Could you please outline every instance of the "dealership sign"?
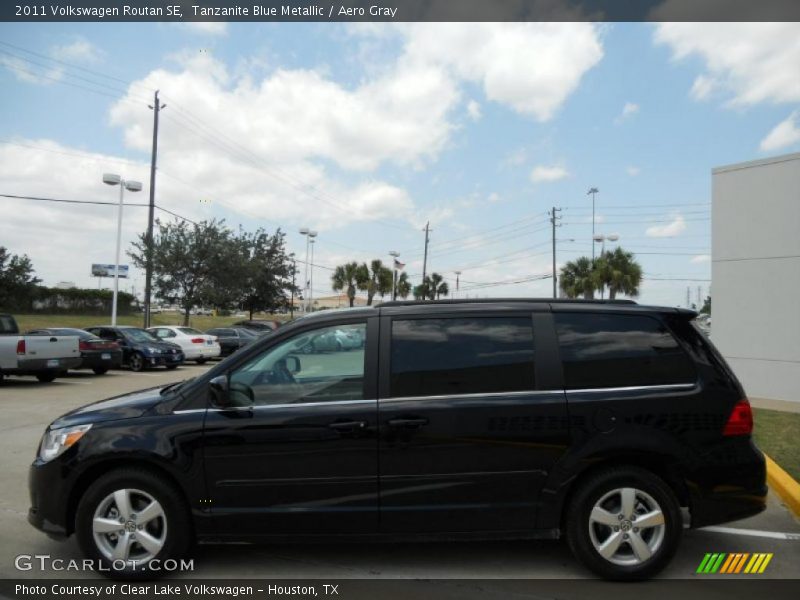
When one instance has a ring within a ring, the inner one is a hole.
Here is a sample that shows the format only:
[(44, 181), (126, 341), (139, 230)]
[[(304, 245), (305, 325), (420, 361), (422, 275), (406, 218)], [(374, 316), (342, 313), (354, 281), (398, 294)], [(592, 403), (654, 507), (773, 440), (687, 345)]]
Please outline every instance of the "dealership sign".
[[(94, 277), (114, 277), (116, 265), (112, 264), (92, 264), (91, 270)], [(129, 265), (119, 265), (119, 269), (118, 278), (128, 278)]]

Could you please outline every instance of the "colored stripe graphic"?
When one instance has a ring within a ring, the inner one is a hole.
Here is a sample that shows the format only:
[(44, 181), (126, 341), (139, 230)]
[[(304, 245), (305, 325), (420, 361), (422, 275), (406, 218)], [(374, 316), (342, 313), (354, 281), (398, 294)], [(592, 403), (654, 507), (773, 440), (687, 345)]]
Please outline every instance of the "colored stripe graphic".
[(699, 574), (737, 574), (741, 573), (748, 574), (760, 574), (764, 572), (775, 554), (771, 553), (706, 553), (696, 571)]

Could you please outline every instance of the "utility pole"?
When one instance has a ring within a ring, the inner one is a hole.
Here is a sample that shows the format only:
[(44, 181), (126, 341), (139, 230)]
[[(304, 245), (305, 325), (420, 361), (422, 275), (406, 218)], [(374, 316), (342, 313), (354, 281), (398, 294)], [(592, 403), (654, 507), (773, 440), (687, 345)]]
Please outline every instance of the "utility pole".
[(553, 294), (553, 299), (557, 298), (557, 284), (556, 261), (556, 234), (557, 220), (561, 218), (556, 214), (562, 211), (560, 208), (553, 207), (550, 213), (550, 219), (552, 226), (552, 272)]
[(423, 283), (424, 284), (427, 271), (426, 272), (427, 266), (427, 259), (429, 240), (429, 231), (430, 233), (429, 225), (428, 221), (424, 230), (425, 232), (425, 241), (424, 254), (423, 271), (422, 275)]
[(687, 286), (686, 295), (686, 307), (689, 308), (690, 308), (690, 286)]
[(154, 113), (153, 138), (152, 146), (150, 179), (148, 224), (146, 238), (146, 265), (144, 311), (144, 328), (150, 327), (150, 314), (152, 287), (153, 257), (153, 230), (154, 220), (155, 198), (156, 166), (157, 162), (158, 134), (159, 114), (160, 110), (166, 107), (166, 104), (161, 104), (158, 95), (159, 93), (157, 89), (154, 94), (154, 104), (148, 106)]

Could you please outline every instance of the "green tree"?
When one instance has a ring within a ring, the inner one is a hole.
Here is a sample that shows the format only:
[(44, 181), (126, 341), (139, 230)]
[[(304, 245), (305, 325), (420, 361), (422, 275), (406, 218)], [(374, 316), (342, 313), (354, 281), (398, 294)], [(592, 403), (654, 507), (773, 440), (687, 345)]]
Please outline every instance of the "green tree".
[(437, 300), (442, 296), (447, 296), (449, 293), (449, 287), (440, 274), (434, 272), (429, 276), (428, 291), (428, 297), (432, 300)]
[(289, 302), (288, 296), (293, 291), (292, 274), (292, 257), (286, 254), (285, 235), (279, 228), (273, 235), (269, 235), (262, 228), (250, 235), (241, 234), (238, 245), (241, 251), (245, 253), (243, 276), (238, 285), (234, 283), (232, 288), (241, 292), (239, 302), (248, 312), (251, 320), (255, 311), (274, 311), (288, 306)]
[[(153, 281), (157, 297), (175, 300), (182, 307), (184, 315), (184, 325), (188, 325), (191, 309), (213, 299), (216, 293), (213, 289), (232, 284), (231, 274), (240, 274), (245, 268), (245, 256), (231, 230), (225, 226), (224, 221), (211, 220), (193, 224), (184, 221), (176, 222), (156, 222), (158, 228), (153, 243)], [(140, 234), (139, 239), (133, 243), (133, 249), (127, 253), (137, 267), (144, 268), (146, 264), (146, 234)]]
[(368, 272), (366, 265), (360, 265), (356, 262), (352, 262), (337, 266), (332, 276), (332, 290), (339, 291), (345, 290), (348, 298), (350, 307), (353, 307), (356, 293), (356, 289), (363, 289), (367, 286)]
[(609, 299), (614, 300), (619, 292), (632, 297), (638, 296), (642, 278), (642, 269), (640, 265), (635, 259), (633, 253), (628, 252), (618, 246), (612, 251), (606, 252), (596, 261), (594, 270), (597, 280), (597, 287), (601, 289), (606, 285), (609, 290)]
[(706, 314), (710, 315), (711, 313), (711, 297), (710, 295), (706, 297), (704, 302), (699, 312), (702, 314)]
[[(367, 270), (367, 276), (365, 284), (365, 290), (367, 293), (367, 305), (371, 306), (375, 295), (378, 294), (383, 297), (392, 291), (393, 279), (393, 272), (388, 268), (384, 266), (381, 260), (377, 259), (371, 261), (370, 265)], [(362, 274), (362, 286), (364, 280)]]
[(597, 275), (593, 267), (592, 260), (587, 257), (580, 257), (574, 261), (570, 261), (563, 265), (560, 271), (560, 286), (565, 295), (569, 298), (577, 298), (582, 295), (585, 299), (593, 299), (595, 290), (598, 288), (597, 281)]
[(398, 297), (405, 299), (412, 293), (412, 287), (406, 272), (401, 272), (398, 277), (396, 293)]
[(34, 269), (30, 258), (26, 255), (18, 255), (10, 254), (5, 247), (0, 246), (0, 307), (7, 309), (28, 309), (37, 287), (41, 280), (34, 276)]

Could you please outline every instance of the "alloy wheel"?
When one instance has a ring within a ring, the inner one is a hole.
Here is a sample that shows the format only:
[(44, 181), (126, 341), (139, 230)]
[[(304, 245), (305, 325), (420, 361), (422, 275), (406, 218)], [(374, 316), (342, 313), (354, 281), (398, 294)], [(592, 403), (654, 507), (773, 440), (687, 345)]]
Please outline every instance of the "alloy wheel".
[(140, 565), (149, 562), (159, 553), (165, 544), (167, 533), (167, 521), (163, 506), (151, 495), (139, 489), (119, 489), (107, 495), (98, 505), (92, 520), (92, 531), (95, 544), (102, 555), (109, 561), (135, 562)]
[(596, 551), (606, 560), (616, 565), (625, 566), (637, 566), (649, 560), (661, 547), (665, 537), (665, 518), (662, 509), (652, 496), (641, 490), (629, 487), (613, 489), (601, 497), (594, 505), (590, 513), (588, 523), (590, 539)]

